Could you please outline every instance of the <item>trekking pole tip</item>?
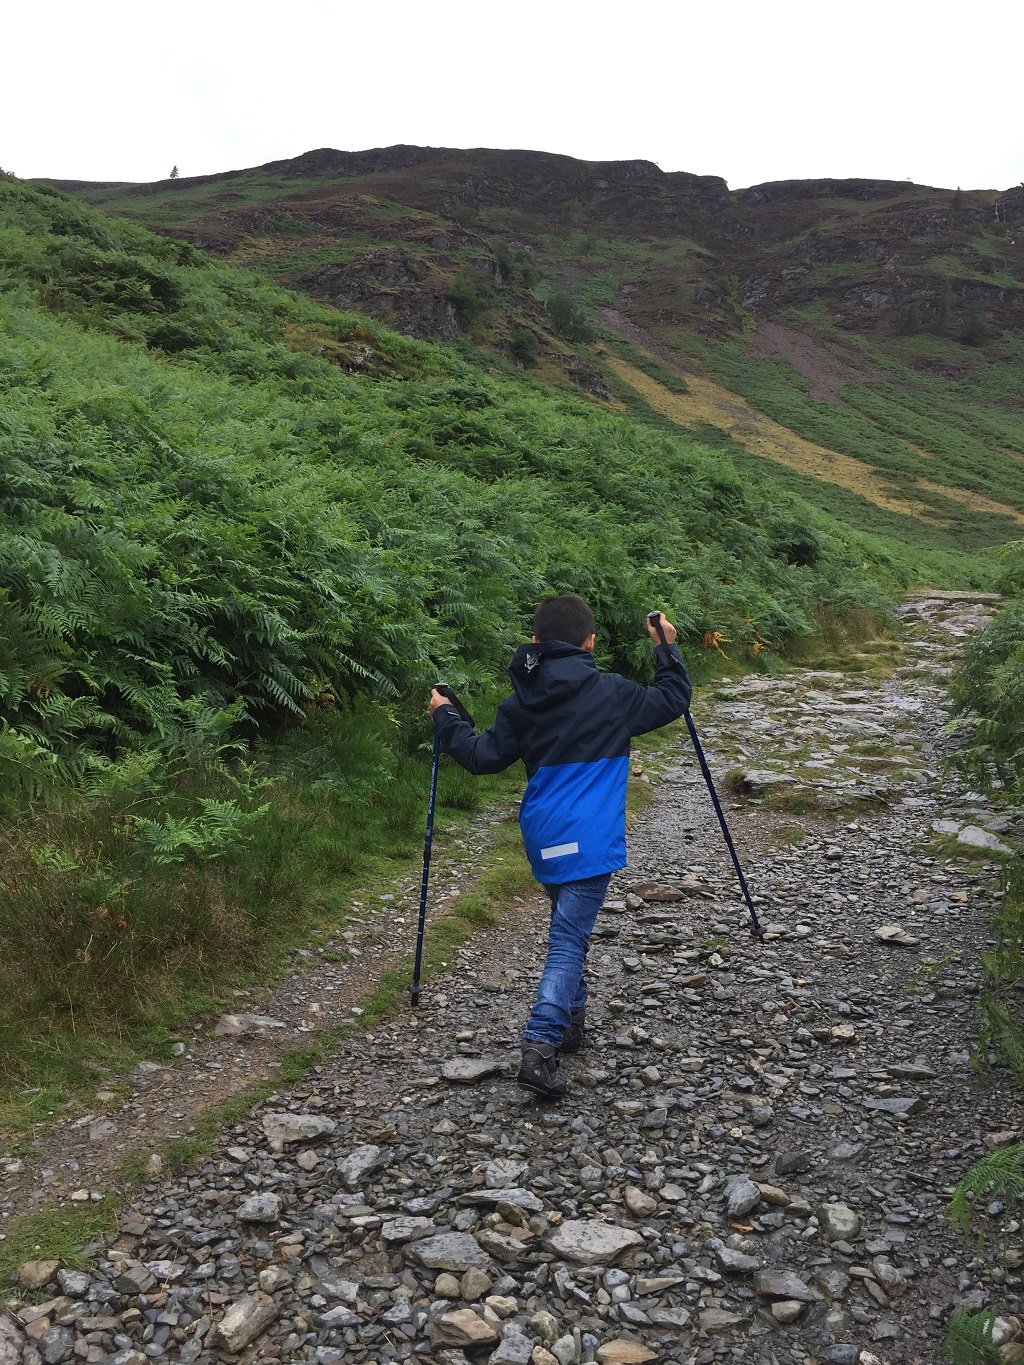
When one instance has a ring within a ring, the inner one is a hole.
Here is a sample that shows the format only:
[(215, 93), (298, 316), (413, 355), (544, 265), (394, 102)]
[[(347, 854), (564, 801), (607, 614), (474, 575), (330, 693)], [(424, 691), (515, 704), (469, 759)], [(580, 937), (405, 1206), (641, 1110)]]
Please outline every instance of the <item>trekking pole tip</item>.
[(409, 987), (410, 1006), (414, 1008), (418, 1006), (420, 1001), (421, 988), (417, 985)]

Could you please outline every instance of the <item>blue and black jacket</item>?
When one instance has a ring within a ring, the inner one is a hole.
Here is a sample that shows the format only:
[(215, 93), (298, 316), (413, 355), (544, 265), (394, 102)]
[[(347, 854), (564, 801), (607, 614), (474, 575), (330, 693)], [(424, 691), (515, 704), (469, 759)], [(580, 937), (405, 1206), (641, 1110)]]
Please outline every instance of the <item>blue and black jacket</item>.
[(508, 669), (515, 692), (501, 703), (493, 727), (478, 736), (451, 706), (439, 706), (432, 715), (443, 748), (463, 767), (474, 774), (498, 772), (521, 759), (529, 776), (518, 817), (534, 877), (549, 886), (620, 870), (626, 863), (625, 811), (631, 737), (659, 728), (682, 714), (688, 707), (692, 688), (675, 645), (655, 648), (656, 676), (653, 686), (645, 687), (616, 674), (599, 673), (592, 653), (556, 640), (521, 646)]

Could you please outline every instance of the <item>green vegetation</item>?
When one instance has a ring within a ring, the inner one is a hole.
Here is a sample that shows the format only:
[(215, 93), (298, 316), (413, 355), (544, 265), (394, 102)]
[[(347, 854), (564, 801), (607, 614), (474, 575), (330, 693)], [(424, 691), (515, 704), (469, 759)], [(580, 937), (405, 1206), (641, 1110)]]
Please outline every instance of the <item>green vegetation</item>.
[[(1015, 365), (977, 361), (969, 382), (954, 382), (913, 371), (875, 348), (865, 347), (873, 364), (884, 368), (885, 379), (844, 387), (842, 403), (811, 400), (806, 391), (807, 382), (785, 362), (747, 355), (742, 338), (703, 348), (702, 359), (710, 371), (753, 405), (800, 436), (884, 470), (896, 490), (909, 491), (917, 502), (930, 500), (917, 486), (923, 480), (979, 494), (1021, 512), (1024, 508), (1024, 465), (1012, 456), (1024, 452), (1024, 413), (1005, 402)], [(909, 518), (894, 518), (828, 483), (803, 478), (799, 484), (801, 495), (832, 507), (841, 498), (842, 514), (864, 529), (883, 534), (897, 533), (908, 542), (948, 549), (1000, 544), (1014, 534), (1014, 521), (982, 507), (969, 511), (945, 498), (936, 502), (937, 513), (957, 516), (956, 540), (936, 526)], [(924, 449), (926, 459), (907, 444)]]
[[(186, 1010), (209, 1004), (225, 985), (274, 968), (287, 944), (339, 915), (352, 888), (415, 855), (425, 782), (426, 688), (440, 675), (487, 703), (539, 595), (572, 587), (592, 599), (601, 622), (602, 663), (641, 676), (649, 665), (641, 614), (654, 602), (674, 615), (699, 676), (704, 635), (728, 634), (736, 660), (779, 654), (818, 631), (821, 613), (880, 612), (914, 571), (889, 549), (774, 488), (750, 489), (718, 452), (480, 370), (453, 352), (409, 341), (280, 290), (251, 274), (214, 266), (192, 248), (94, 213), (56, 193), (0, 181), (0, 372), (4, 376), (0, 439), (0, 790), (3, 794), (0, 1063), (9, 1084), (41, 1083), (47, 1098), (141, 1038), (150, 1042)], [(468, 806), (488, 793), (451, 773), (441, 799)]]
[(5, 1238), (0, 1244), (0, 1274), (5, 1277), (26, 1261), (36, 1259), (58, 1259), (68, 1266), (81, 1267), (87, 1263), (89, 1244), (109, 1241), (116, 1232), (118, 1224), (118, 1208), (116, 1198), (109, 1196), (96, 1203), (90, 1202), (14, 1218), (4, 1224)]
[[(961, 742), (952, 762), (974, 785), (1000, 796), (1009, 809), (1024, 809), (1024, 540), (1004, 547), (1006, 570), (1002, 585), (1011, 598), (989, 626), (969, 643), (964, 660), (951, 682), (950, 694)], [(979, 1054), (983, 1064), (989, 1051), (1024, 1084), (1024, 1017), (1019, 986), (1024, 977), (1024, 850), (1018, 849), (1006, 869), (1002, 896), (989, 922), (993, 943), (981, 953), (985, 981), (980, 1000), (982, 1035)], [(955, 1227), (967, 1239), (974, 1227), (981, 1238), (990, 1224), (1018, 1218), (1024, 1209), (1024, 1142), (995, 1151), (977, 1163), (959, 1182), (948, 1209)], [(951, 1320), (943, 1347), (955, 1365), (1004, 1359), (991, 1343), (994, 1308), (975, 1315), (963, 1308)], [(985, 1210), (999, 1210), (994, 1217)]]

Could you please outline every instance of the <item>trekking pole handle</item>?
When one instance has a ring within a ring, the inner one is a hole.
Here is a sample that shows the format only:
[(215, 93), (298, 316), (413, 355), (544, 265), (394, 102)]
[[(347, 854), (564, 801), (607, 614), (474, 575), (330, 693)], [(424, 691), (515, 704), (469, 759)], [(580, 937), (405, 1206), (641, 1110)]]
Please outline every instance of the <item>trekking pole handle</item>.
[(475, 722), (473, 717), (458, 699), (449, 685), (441, 682), (434, 683), (434, 689), (446, 698), (446, 702), (454, 708), (462, 720), (475, 728)]
[(647, 619), (654, 627), (657, 632), (662, 645), (667, 646), (668, 642), (662, 624), (662, 613), (656, 610), (648, 613)]

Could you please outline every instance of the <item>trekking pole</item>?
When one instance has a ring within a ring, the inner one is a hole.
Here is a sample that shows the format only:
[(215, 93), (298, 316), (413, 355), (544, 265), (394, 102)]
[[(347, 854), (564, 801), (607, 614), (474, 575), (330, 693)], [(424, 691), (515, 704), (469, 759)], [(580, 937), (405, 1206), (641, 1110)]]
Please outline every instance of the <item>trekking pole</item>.
[[(420, 980), (424, 942), (429, 878), (440, 754), (440, 737), (435, 729), (433, 747), (420, 896), (413, 979), (409, 990), (411, 1007), (418, 1007), (421, 991)], [(474, 719), (446, 684), (439, 683), (434, 686), (457, 711), (462, 719), (473, 727)]]
[[(712, 803), (748, 909), (752, 919), (752, 932), (757, 938), (763, 939), (764, 931), (759, 921), (741, 864), (739, 860), (702, 746), (688, 707), (683, 713), (699, 765), (710, 795)], [(657, 631), (661, 644), (667, 647), (668, 643), (661, 621), (661, 612), (655, 611), (648, 614), (648, 619)], [(675, 663), (679, 662), (669, 653)]]

